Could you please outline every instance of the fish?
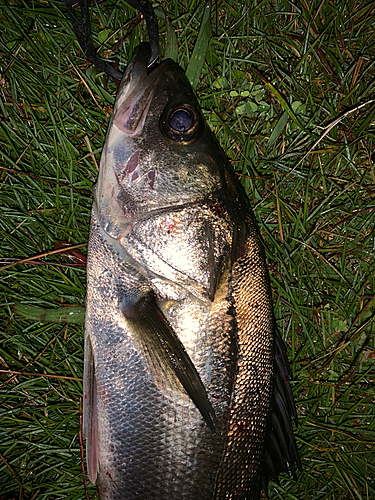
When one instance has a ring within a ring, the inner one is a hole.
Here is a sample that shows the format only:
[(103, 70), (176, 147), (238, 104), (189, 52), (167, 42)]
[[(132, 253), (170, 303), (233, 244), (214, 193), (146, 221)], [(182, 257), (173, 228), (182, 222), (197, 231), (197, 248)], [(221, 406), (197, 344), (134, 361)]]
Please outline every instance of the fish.
[(204, 119), (196, 96), (179, 64), (167, 59), (149, 71), (150, 47), (142, 43), (135, 51), (120, 84), (101, 157), (98, 180), (95, 187), (88, 249), (83, 394), (83, 435), (86, 440), (86, 457), (89, 480), (96, 484), (100, 500), (166, 500), (175, 499), (192, 500), (257, 499), (270, 480), (277, 480), (279, 473), (290, 470), (294, 476), (301, 465), (291, 421), (297, 417), (289, 380), (291, 374), (284, 345), (275, 323), (267, 266), (262, 243), (247, 195), (230, 163)]

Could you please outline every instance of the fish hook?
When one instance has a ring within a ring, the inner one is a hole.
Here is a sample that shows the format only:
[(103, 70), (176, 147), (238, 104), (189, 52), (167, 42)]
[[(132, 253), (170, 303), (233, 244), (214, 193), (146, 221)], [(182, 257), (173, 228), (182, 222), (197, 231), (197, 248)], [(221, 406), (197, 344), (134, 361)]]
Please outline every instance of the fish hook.
[[(72, 26), (80, 46), (85, 54), (88, 60), (105, 73), (117, 80), (121, 80), (124, 74), (117, 70), (109, 63), (101, 58), (97, 53), (91, 41), (91, 27), (89, 17), (88, 0), (64, 0)], [(139, 11), (145, 17), (149, 38), (149, 42), (151, 49), (151, 54), (148, 67), (152, 67), (158, 59), (158, 47), (159, 43), (157, 19), (153, 8), (148, 0), (127, 0), (127, 3)], [(81, 19), (77, 20), (74, 7), (80, 6)]]
[(126, 0), (129, 5), (140, 11), (145, 18), (148, 32), (150, 48), (151, 48), (151, 54), (148, 66), (149, 68), (153, 66), (158, 60), (159, 47), (159, 42), (158, 25), (154, 9), (153, 8), (148, 0)]

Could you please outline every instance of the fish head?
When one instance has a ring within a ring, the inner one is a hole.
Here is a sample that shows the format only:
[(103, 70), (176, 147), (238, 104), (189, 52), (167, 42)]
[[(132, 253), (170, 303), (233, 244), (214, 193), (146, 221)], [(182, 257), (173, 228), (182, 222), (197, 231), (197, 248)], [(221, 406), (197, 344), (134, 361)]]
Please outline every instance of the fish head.
[(219, 192), (228, 193), (229, 198), (238, 197), (238, 188), (230, 164), (204, 120), (196, 97), (182, 68), (171, 60), (166, 60), (150, 72), (147, 67), (150, 51), (149, 46), (141, 44), (136, 50), (128, 66), (120, 86), (101, 159), (99, 177), (95, 192), (95, 202), (97, 214), (101, 227), (113, 238), (118, 240), (126, 234), (133, 223), (165, 208), (181, 207), (207, 199)]

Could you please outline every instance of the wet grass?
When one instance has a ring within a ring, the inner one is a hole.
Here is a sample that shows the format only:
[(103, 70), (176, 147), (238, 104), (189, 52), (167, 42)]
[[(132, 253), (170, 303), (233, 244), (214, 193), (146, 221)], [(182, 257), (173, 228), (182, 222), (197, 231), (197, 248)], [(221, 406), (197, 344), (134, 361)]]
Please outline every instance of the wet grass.
[[(156, 9), (162, 34), (161, 53), (176, 54), (174, 31), (178, 41), (178, 60), (196, 84), (203, 112), (249, 193), (265, 244), (268, 259), (278, 323), (289, 348), (295, 379), (293, 383), (300, 421), (297, 434), (304, 470), (295, 481), (285, 476), (270, 488), (271, 499), (368, 500), (375, 499), (375, 369), (374, 312), (375, 308), (374, 237), (375, 203), (375, 7), (372, 1), (289, 2), (285, 1), (214, 1), (211, 11), (211, 30), (202, 28), (199, 42), (207, 54), (202, 69), (194, 51), (205, 9), (204, 2), (171, 0), (159, 3), (170, 20), (167, 28), (161, 8)], [(12, 373), (0, 373), (0, 499), (83, 499), (95, 496), (94, 486), (84, 483), (79, 435), (83, 358), (83, 331), (80, 325), (43, 323), (14, 314), (15, 303), (44, 308), (84, 305), (85, 287), (84, 256), (88, 233), (92, 189), (117, 85), (92, 68), (80, 51), (61, 2), (0, 0), (0, 94), (0, 174), (1, 298), (0, 369)], [(102, 53), (118, 61), (122, 71), (134, 47), (147, 36), (144, 23), (138, 24), (115, 54), (110, 48), (126, 34), (137, 13), (122, 2), (114, 0), (92, 6), (93, 40)]]

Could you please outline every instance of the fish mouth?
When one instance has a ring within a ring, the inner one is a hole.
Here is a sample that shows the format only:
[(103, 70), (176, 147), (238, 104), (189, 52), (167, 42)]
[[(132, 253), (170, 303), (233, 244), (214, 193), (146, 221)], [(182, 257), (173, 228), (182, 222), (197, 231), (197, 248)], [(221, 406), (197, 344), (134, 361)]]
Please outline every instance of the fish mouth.
[(114, 109), (113, 120), (113, 124), (119, 129), (130, 136), (138, 136), (142, 132), (144, 123), (157, 85), (163, 74), (170, 70), (175, 70), (180, 67), (170, 59), (164, 61), (148, 74), (148, 63), (150, 58), (151, 50), (149, 44), (141, 44), (136, 49), (128, 65), (120, 86)]

